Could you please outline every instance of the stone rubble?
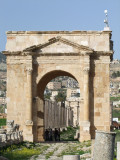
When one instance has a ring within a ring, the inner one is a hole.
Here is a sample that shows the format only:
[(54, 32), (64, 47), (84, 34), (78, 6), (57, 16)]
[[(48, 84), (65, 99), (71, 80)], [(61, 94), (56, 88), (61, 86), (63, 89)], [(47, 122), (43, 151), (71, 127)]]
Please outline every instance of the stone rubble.
[(6, 146), (8, 146), (12, 144), (17, 144), (23, 141), (23, 138), (22, 131), (19, 131), (19, 125), (15, 124), (14, 126), (14, 120), (7, 120), (7, 130), (2, 128), (0, 130), (0, 149)]

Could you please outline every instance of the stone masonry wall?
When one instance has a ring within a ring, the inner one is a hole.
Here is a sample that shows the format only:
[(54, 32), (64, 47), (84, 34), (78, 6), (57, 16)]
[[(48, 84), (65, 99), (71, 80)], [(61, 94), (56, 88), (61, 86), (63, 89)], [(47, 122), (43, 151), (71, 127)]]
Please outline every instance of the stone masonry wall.
[[(9, 31), (11, 32), (7, 32), (7, 39), (6, 50), (5, 54), (7, 55), (7, 94), (8, 120), (14, 120), (17, 125), (18, 123), (23, 131), (24, 139), (33, 141), (33, 140), (37, 141), (36, 136), (41, 137), (43, 134), (44, 126), (42, 116), (41, 117), (41, 121), (38, 116), (38, 111), (43, 111), (43, 105), (38, 106), (36, 99), (38, 96), (42, 102), (43, 100), (44, 90), (48, 82), (52, 79), (58, 76), (69, 76), (75, 78), (78, 82), (80, 86), (81, 93), (80, 104), (80, 127), (81, 141), (90, 139), (91, 137), (94, 138), (95, 131), (96, 129), (100, 130), (109, 131), (110, 129), (110, 115), (109, 92), (109, 65), (111, 56), (113, 53), (110, 49), (110, 45), (111, 31), (75, 31), (71, 32), (67, 31), (30, 32), (13, 32)], [(40, 124), (43, 128), (39, 134), (39, 129), (38, 121), (43, 122)], [(26, 47), (31, 47), (27, 51)], [(26, 125), (26, 119), (28, 120)], [(37, 45), (39, 46), (32, 46)]]

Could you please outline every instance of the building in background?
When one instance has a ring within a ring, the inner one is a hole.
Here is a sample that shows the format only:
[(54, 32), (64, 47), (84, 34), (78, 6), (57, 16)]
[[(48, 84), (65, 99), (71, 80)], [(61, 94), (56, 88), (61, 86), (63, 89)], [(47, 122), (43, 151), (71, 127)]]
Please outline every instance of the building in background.
[(47, 84), (47, 88), (50, 89), (60, 89), (61, 87), (61, 82), (50, 82)]

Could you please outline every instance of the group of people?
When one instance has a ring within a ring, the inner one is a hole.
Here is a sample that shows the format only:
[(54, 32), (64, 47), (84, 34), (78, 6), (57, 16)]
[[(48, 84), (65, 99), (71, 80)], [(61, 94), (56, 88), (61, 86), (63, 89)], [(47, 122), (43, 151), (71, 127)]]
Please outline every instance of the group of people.
[(53, 131), (50, 127), (49, 129), (46, 129), (45, 132), (45, 141), (60, 141), (60, 127), (59, 129), (55, 128)]

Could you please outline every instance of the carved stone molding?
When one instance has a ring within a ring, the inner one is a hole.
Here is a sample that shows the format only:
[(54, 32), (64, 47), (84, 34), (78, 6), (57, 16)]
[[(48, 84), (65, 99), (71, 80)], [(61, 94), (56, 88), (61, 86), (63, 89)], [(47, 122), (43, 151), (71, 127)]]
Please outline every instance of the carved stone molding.
[(25, 126), (33, 125), (33, 121), (31, 120), (26, 120), (25, 124), (27, 125)]

